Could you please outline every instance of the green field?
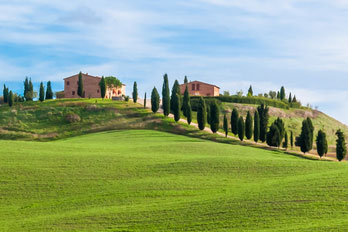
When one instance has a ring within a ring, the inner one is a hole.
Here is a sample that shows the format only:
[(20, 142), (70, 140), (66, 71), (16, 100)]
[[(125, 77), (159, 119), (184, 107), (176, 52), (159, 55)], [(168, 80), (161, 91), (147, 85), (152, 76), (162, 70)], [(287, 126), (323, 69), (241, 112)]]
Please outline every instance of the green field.
[(0, 169), (0, 231), (239, 231), (246, 230), (269, 231), (335, 231), (348, 229), (348, 178), (348, 168), (347, 163), (316, 161), (300, 158), (283, 153), (236, 145), (223, 144), (150, 130), (128, 130), (97, 133), (49, 142), (17, 141), (1, 140)]

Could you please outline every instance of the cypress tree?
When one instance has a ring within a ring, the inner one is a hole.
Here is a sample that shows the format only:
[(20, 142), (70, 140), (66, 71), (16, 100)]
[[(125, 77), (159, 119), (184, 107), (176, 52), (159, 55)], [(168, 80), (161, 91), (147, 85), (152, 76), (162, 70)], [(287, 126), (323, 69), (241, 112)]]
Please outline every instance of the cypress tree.
[(104, 99), (106, 94), (106, 82), (104, 76), (102, 76), (102, 78), (99, 84), (100, 88), (101, 98)]
[(260, 140), (263, 142), (267, 141), (266, 140), (266, 136), (268, 127), (269, 113), (268, 115), (269, 109), (269, 108), (263, 104), (257, 108), (257, 109), (260, 119)]
[(28, 101), (33, 101), (34, 95), (33, 85), (30, 77), (29, 82), (27, 95), (28, 97)]
[(187, 111), (189, 107), (188, 106), (190, 103), (190, 98), (188, 88), (188, 86), (186, 86), (184, 94), (182, 107), (183, 113), (184, 116), (187, 117)]
[(28, 93), (29, 85), (29, 81), (27, 76), (24, 82), (24, 96), (26, 99), (27, 102)]
[(278, 91), (277, 94), (277, 99), (281, 100), (280, 99), (280, 91)]
[(198, 125), (200, 130), (204, 130), (207, 120), (207, 114), (206, 105), (204, 99), (201, 97), (200, 97), (198, 105), (197, 113), (197, 117)]
[(184, 84), (187, 84), (188, 82), (187, 76), (185, 76), (184, 79)]
[(192, 109), (190, 101), (189, 101), (187, 106), (186, 113), (187, 121), (189, 125), (191, 124), (192, 120)]
[(300, 136), (296, 138), (296, 140), (295, 145), (300, 147), (302, 152), (305, 153), (309, 152), (312, 148), (313, 144), (313, 133), (314, 129), (312, 124), (311, 126), (311, 120), (307, 118), (302, 123), (302, 127)]
[(211, 122), (211, 115), (210, 104), (206, 104), (206, 108), (207, 114), (206, 112), (207, 118), (207, 122), (210, 126)]
[(259, 141), (260, 133), (260, 120), (258, 111), (255, 111), (254, 118), (254, 141), (257, 143)]
[(80, 71), (78, 79), (78, 88), (77, 92), (78, 96), (81, 96), (79, 97), (84, 98), (84, 88), (83, 83), (82, 74)]
[(297, 103), (297, 100), (295, 94), (292, 101), (293, 103)]
[(147, 100), (146, 97), (147, 99), (146, 93), (145, 91), (144, 100), (144, 110), (146, 107)]
[(326, 137), (326, 133), (324, 131), (320, 130), (319, 129), (318, 134), (316, 139), (317, 151), (317, 152), (321, 159), (322, 156), (327, 154), (328, 150), (328, 145)]
[(288, 145), (288, 135), (286, 131), (284, 136), (283, 149), (284, 147), (287, 151)]
[(250, 111), (248, 111), (245, 123), (245, 134), (246, 138), (250, 140), (252, 138), (253, 132), (253, 119), (251, 114)]
[(290, 92), (288, 102), (291, 103), (292, 103), (292, 94)]
[(165, 116), (168, 116), (170, 112), (170, 103), (169, 86), (168, 76), (169, 75), (165, 74), (162, 88), (162, 104), (163, 112)]
[(284, 100), (286, 96), (285, 90), (284, 86), (282, 86), (280, 92), (280, 100)]
[(8, 103), (8, 96), (9, 94), (8, 89), (4, 83), (3, 96), (4, 103)]
[(174, 116), (175, 121), (178, 122), (180, 119), (180, 96), (178, 94), (174, 94), (176, 95), (172, 96), (172, 101), (173, 99), (171, 106), (172, 104), (172, 108)]
[(223, 126), (225, 134), (225, 137), (227, 137), (228, 133), (228, 122), (226, 114), (224, 116)]
[(53, 99), (53, 93), (51, 83), (51, 81), (48, 81), (47, 84), (46, 91), (46, 95), (45, 99), (48, 100)]
[(8, 103), (9, 107), (12, 107), (14, 102), (14, 98), (13, 93), (11, 90), (9, 93), (8, 99)]
[(292, 149), (294, 145), (294, 140), (293, 131), (291, 131), (290, 140), (290, 144)]
[(40, 84), (39, 99), (42, 103), (45, 99), (45, 92), (44, 87), (42, 81)]
[(245, 126), (243, 117), (240, 117), (238, 120), (238, 136), (241, 141), (245, 140), (244, 139), (245, 133)]
[(154, 114), (155, 113), (158, 111), (160, 102), (160, 97), (158, 92), (156, 88), (154, 87), (151, 94), (151, 108)]
[(344, 133), (340, 130), (339, 129), (336, 133), (337, 137), (336, 144), (336, 156), (338, 160), (338, 161), (342, 161), (345, 157), (346, 156), (347, 150), (345, 139)]
[(135, 103), (137, 103), (138, 95), (137, 83), (135, 82), (134, 81), (133, 88), (133, 92), (132, 95), (134, 104)]
[(234, 135), (237, 135), (238, 133), (238, 126), (239, 114), (237, 109), (235, 108), (233, 108), (231, 116), (231, 130)]
[(220, 118), (220, 112), (217, 104), (215, 100), (211, 105), (210, 108), (210, 126), (213, 133), (215, 133), (219, 130)]
[(273, 122), (268, 132), (266, 137), (267, 137), (266, 141), (269, 146), (274, 147), (279, 147), (281, 143), (280, 136), (280, 132), (278, 126), (274, 123)]
[(179, 82), (176, 79), (175, 81), (172, 88), (170, 103), (171, 110), (173, 113), (175, 109), (174, 102), (177, 94), (178, 96), (179, 94), (179, 98), (181, 101), (181, 95)]
[(254, 96), (253, 95), (253, 90), (251, 85), (250, 85), (247, 96), (250, 97)]

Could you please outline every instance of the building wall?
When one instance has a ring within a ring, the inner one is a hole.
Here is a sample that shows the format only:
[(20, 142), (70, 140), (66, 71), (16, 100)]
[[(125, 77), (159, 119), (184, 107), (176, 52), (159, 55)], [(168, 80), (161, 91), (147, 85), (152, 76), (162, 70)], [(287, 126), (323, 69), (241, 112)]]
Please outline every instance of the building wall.
[[(82, 74), (83, 85), (84, 89), (84, 94), (85, 98), (100, 98), (101, 96), (99, 84), (101, 78), (97, 77), (90, 76), (85, 74)], [(78, 74), (64, 80), (64, 94), (65, 98), (80, 98), (77, 93), (78, 85)]]
[(196, 81), (186, 84), (180, 85), (180, 89), (182, 94), (184, 94), (186, 86), (186, 85), (188, 86), (189, 94), (192, 96), (219, 96), (219, 88), (213, 85), (211, 85)]
[(107, 88), (106, 93), (106, 94), (105, 98), (110, 99), (112, 99), (112, 97), (118, 97), (122, 96), (126, 94), (125, 90), (126, 86), (124, 85), (121, 86), (123, 87), (111, 88)]

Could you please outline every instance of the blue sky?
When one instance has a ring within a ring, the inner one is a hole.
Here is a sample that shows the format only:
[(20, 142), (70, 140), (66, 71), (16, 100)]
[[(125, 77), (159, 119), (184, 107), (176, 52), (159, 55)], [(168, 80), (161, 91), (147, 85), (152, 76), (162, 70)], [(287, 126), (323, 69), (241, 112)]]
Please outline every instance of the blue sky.
[(131, 94), (132, 81), (137, 81), (141, 93), (150, 92), (153, 86), (161, 88), (163, 74), (168, 73), (171, 83), (176, 79), (182, 82), (185, 75), (191, 80), (199, 80), (216, 84), (232, 93), (242, 89), (245, 93), (251, 83), (256, 93), (279, 89), (283, 85), (305, 104), (309, 103), (330, 115), (348, 124), (348, 44), (348, 2), (344, 0), (245, 0), (241, 1), (227, 0), (189, 0), (157, 1), (151, 0), (103, 1), (78, 0), (72, 1), (41, 0), (11, 1), (0, 1), (0, 84), (7, 83), (12, 88), (20, 91), (22, 81), (27, 75), (36, 83), (49, 80), (54, 81), (54, 90), (61, 90), (63, 86), (63, 78), (81, 71), (94, 75), (115, 75), (127, 85), (128, 94)]

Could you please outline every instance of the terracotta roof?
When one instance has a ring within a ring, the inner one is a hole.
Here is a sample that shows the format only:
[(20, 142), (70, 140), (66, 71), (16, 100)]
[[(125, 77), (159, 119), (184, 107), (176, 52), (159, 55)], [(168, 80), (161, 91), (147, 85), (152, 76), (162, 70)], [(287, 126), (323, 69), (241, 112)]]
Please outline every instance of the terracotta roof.
[[(209, 84), (204, 82), (198, 81), (193, 81), (186, 83), (188, 84), (196, 82), (207, 85), (216, 87), (216, 88), (220, 89), (221, 88), (215, 85), (211, 84)], [(184, 85), (186, 84), (183, 84), (180, 86)]]
[[(87, 74), (82, 73), (82, 76), (85, 76), (95, 78), (101, 79), (101, 77), (93, 76), (86, 73)], [(65, 78), (64, 79), (64, 80), (67, 79), (74, 77), (79, 75), (80, 74), (75, 74), (75, 75)]]

